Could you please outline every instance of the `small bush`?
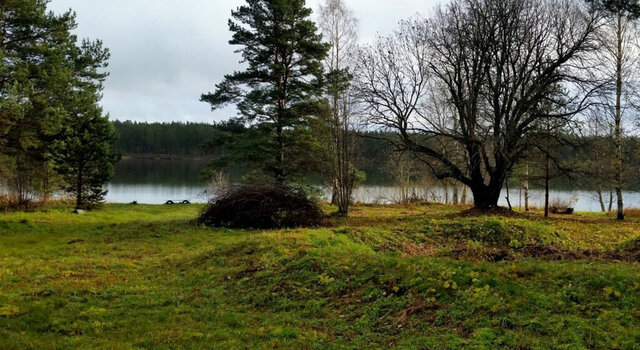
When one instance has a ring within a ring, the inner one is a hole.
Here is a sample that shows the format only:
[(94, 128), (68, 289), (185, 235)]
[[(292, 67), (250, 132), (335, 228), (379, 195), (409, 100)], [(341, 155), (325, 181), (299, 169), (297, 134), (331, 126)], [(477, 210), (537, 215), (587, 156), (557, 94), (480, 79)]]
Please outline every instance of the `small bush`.
[(224, 188), (218, 192), (217, 196), (206, 206), (198, 220), (199, 224), (215, 227), (269, 229), (276, 228), (307, 227), (320, 225), (324, 216), (320, 208), (315, 201), (310, 199), (303, 191), (284, 187), (243, 185)]
[(24, 200), (19, 200), (16, 196), (6, 195), (0, 195), (0, 212), (25, 211), (33, 211), (42, 206), (40, 202), (28, 199)]
[(640, 208), (629, 208), (625, 209), (625, 216), (630, 217), (640, 217)]

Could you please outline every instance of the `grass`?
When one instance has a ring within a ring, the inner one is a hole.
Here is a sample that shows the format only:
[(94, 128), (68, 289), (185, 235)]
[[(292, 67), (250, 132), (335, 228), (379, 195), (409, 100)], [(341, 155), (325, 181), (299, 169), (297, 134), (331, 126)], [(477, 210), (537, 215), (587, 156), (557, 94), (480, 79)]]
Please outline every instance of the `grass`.
[[(0, 214), (0, 349), (59, 348), (103, 348), (122, 349), (145, 348), (206, 348), (361, 349), (365, 348), (438, 349), (474, 348), (569, 349), (600, 348), (634, 349), (640, 344), (640, 271), (637, 264), (594, 260), (555, 261), (529, 258), (519, 252), (527, 245), (557, 245), (569, 250), (594, 249), (607, 251), (636, 245), (640, 232), (640, 218), (634, 217), (621, 224), (608, 215), (582, 213), (543, 220), (538, 214), (508, 216), (462, 216), (459, 208), (447, 206), (357, 206), (349, 219), (332, 218), (326, 228), (254, 231), (203, 228), (191, 224), (201, 207), (197, 205), (180, 206), (108, 205), (102, 210), (74, 216), (68, 208), (51, 209), (46, 212)], [(509, 250), (510, 260), (492, 262), (474, 253), (498, 248)]]

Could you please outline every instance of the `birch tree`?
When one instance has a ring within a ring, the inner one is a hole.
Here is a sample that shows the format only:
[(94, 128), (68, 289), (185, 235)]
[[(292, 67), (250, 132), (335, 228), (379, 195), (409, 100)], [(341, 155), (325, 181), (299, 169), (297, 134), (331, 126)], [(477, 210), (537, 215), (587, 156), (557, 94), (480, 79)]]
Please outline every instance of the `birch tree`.
[(623, 196), (625, 164), (623, 147), (625, 130), (624, 125), (631, 115), (637, 112), (640, 100), (637, 94), (639, 83), (640, 52), (638, 48), (638, 37), (639, 33), (637, 21), (640, 16), (640, 3), (636, 0), (589, 0), (593, 5), (595, 10), (604, 12), (604, 25), (599, 28), (598, 37), (602, 48), (599, 53), (599, 57), (603, 60), (603, 64), (598, 68), (610, 82), (610, 90), (603, 95), (601, 112), (612, 117), (613, 121), (613, 147), (615, 151), (614, 172), (614, 185), (617, 202), (617, 220), (624, 220), (624, 203)]
[(319, 27), (324, 39), (331, 45), (325, 60), (326, 80), (326, 87), (325, 92), (328, 98), (330, 110), (323, 122), (323, 127), (319, 136), (323, 148), (321, 156), (323, 159), (321, 172), (326, 179), (332, 191), (332, 202), (337, 204), (339, 215), (347, 215), (353, 192), (363, 175), (355, 168), (356, 148), (357, 144), (353, 128), (354, 124), (354, 108), (351, 96), (351, 86), (353, 59), (357, 46), (357, 21), (352, 12), (345, 4), (343, 0), (326, 0), (324, 4), (320, 6), (320, 14)]

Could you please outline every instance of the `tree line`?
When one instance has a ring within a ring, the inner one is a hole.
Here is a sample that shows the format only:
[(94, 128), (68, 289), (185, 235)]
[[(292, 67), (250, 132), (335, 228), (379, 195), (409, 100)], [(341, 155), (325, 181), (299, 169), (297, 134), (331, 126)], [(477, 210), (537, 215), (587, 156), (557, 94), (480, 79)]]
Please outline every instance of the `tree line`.
[[(553, 178), (578, 173), (589, 174), (601, 198), (609, 191), (615, 193), (618, 219), (624, 219), (623, 189), (628, 186), (637, 156), (631, 131), (637, 125), (639, 57), (637, 25), (640, 9), (637, 0), (453, 0), (438, 8), (428, 17), (414, 17), (402, 21), (393, 33), (378, 36), (372, 43), (360, 43), (357, 34), (358, 19), (342, 0), (325, 0), (314, 19), (304, 0), (249, 0), (233, 12), (228, 26), (233, 35), (230, 42), (241, 54), (245, 69), (228, 75), (200, 99), (215, 109), (234, 103), (240, 114), (211, 128), (209, 146), (215, 149), (212, 169), (219, 172), (239, 165), (251, 170), (244, 182), (269, 184), (284, 188), (300, 187), (304, 175), (312, 170), (322, 175), (342, 215), (347, 213), (354, 189), (362, 180), (362, 133), (378, 132), (393, 154), (424, 174), (471, 193), (476, 209), (495, 210), (503, 187), (516, 177), (526, 184), (541, 177), (547, 189)], [(109, 54), (100, 41), (79, 40), (70, 32), (77, 26), (72, 11), (57, 15), (46, 10), (47, 0), (8, 0), (0, 4), (0, 170), (4, 190), (14, 194), (20, 203), (38, 197), (45, 199), (59, 187), (76, 196), (77, 207), (99, 202), (104, 196), (102, 185), (110, 178), (117, 158), (115, 128), (99, 106)], [(161, 135), (164, 129), (158, 124), (115, 123), (121, 132), (120, 148), (142, 153), (151, 151), (193, 153), (200, 138), (207, 138), (204, 126), (175, 124), (176, 134)], [(582, 156), (580, 164), (564, 162), (567, 149)]]
[(71, 11), (58, 15), (47, 10), (47, 0), (9, 0), (0, 2), (0, 177), (3, 203), (15, 207), (28, 207), (38, 200), (46, 200), (60, 187), (74, 196), (77, 209), (93, 207), (104, 198), (103, 184), (111, 177), (118, 156), (113, 147), (116, 137), (114, 128), (99, 105), (103, 84), (108, 74), (106, 70), (109, 52), (100, 41), (80, 40), (70, 32), (76, 28), (75, 14)]
[[(156, 122), (152, 123), (114, 120), (113, 124), (117, 134), (116, 149), (123, 156), (137, 158), (214, 158), (220, 155), (219, 149), (215, 146), (215, 134), (219, 131), (217, 124), (208, 123)], [(572, 144), (559, 148), (555, 157), (560, 168), (552, 168), (550, 175), (553, 187), (578, 188), (593, 191), (599, 199), (602, 194), (602, 201), (607, 203), (611, 187), (606, 186), (605, 175), (610, 177), (611, 171), (603, 168), (611, 166), (611, 158), (604, 156), (603, 144), (608, 144), (608, 140), (593, 136), (584, 135), (575, 138)], [(371, 173), (384, 176), (388, 182), (401, 182), (394, 178), (394, 167), (396, 171), (400, 161), (406, 161), (405, 156), (400, 156), (393, 147), (394, 133), (390, 132), (370, 131), (359, 130), (354, 140), (357, 144), (354, 160), (355, 167), (363, 171), (364, 176)], [(532, 187), (543, 187), (544, 178), (543, 170), (545, 162), (531, 154), (515, 168), (510, 179), (514, 186), (523, 186), (528, 181)], [(640, 154), (640, 138), (631, 136), (625, 139), (625, 160), (627, 167), (625, 174), (626, 190), (640, 190), (640, 159), (634, 155)], [(418, 163), (414, 165), (406, 164), (404, 168), (411, 168), (408, 177), (416, 178), (416, 171), (424, 171), (424, 167)], [(595, 159), (599, 160), (599, 165), (592, 167)], [(594, 157), (594, 153), (600, 153), (600, 157)], [(410, 181), (412, 185), (417, 185), (417, 181)], [(564, 135), (565, 140), (572, 135)]]
[[(237, 46), (248, 69), (228, 75), (213, 90), (200, 98), (215, 108), (235, 103), (240, 115), (220, 126), (215, 138), (226, 151), (212, 164), (217, 170), (241, 163), (254, 169), (254, 176), (246, 181), (292, 186), (298, 182), (300, 174), (315, 167), (325, 176), (342, 215), (347, 213), (351, 192), (361, 177), (356, 167), (358, 142), (355, 137), (358, 130), (380, 130), (394, 135), (385, 140), (431, 175), (471, 191), (477, 209), (488, 210), (496, 208), (503, 188), (513, 177), (542, 177), (547, 190), (555, 173), (585, 172), (598, 179), (595, 187), (615, 191), (618, 220), (624, 219), (623, 189), (629, 166), (638, 157), (624, 147), (630, 143), (628, 132), (635, 122), (638, 61), (636, 22), (640, 9), (636, 0), (598, 0), (578, 1), (556, 0), (454, 0), (437, 8), (429, 18), (415, 17), (402, 21), (394, 33), (379, 36), (373, 43), (362, 44), (357, 41), (357, 20), (342, 0), (326, 0), (320, 8), (317, 27), (304, 0), (269, 1), (251, 0), (233, 12), (228, 25), (233, 37), (229, 44)], [(571, 146), (586, 152), (581, 167), (572, 169), (562, 161), (561, 152)], [(575, 142), (588, 136), (600, 146), (590, 148)], [(547, 195), (544, 214), (548, 215), (549, 200)]]
[(208, 123), (189, 123), (175, 122), (161, 123), (157, 122), (151, 123), (116, 120), (112, 122), (118, 136), (115, 148), (124, 155), (140, 157), (200, 157), (211, 155), (212, 150), (206, 147), (207, 143), (211, 140), (215, 130), (215, 125)]

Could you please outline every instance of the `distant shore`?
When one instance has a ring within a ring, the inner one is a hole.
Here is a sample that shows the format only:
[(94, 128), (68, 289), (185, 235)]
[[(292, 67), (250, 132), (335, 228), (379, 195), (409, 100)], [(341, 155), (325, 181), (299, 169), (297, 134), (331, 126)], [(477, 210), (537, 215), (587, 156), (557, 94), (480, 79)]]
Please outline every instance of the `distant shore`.
[(204, 155), (200, 156), (192, 155), (180, 155), (158, 154), (123, 154), (122, 157), (123, 160), (139, 159), (152, 160), (196, 160), (209, 161), (213, 159), (213, 156), (208, 156)]

